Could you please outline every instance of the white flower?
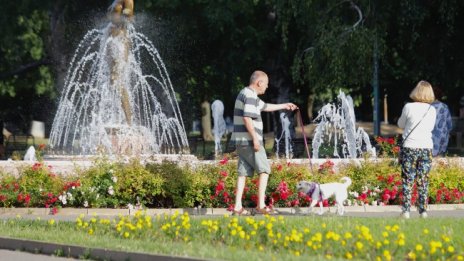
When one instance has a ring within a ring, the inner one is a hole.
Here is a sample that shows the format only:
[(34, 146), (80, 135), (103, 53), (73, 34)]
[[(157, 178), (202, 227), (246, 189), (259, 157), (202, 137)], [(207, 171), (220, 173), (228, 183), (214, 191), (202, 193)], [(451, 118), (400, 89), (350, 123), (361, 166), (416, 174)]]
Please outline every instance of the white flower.
[(117, 178), (116, 176), (112, 176), (112, 180), (115, 184), (116, 183), (118, 179)]
[(362, 189), (362, 193), (367, 193), (369, 190), (367, 186), (363, 186)]
[(129, 203), (127, 206), (129, 210), (130, 208), (131, 210), (135, 208), (134, 207), (133, 205)]
[(114, 173), (114, 171), (115, 170), (111, 169), (110, 168), (109, 173), (113, 174), (111, 173)]
[(352, 201), (348, 199), (347, 202), (347, 206), (351, 206), (352, 205)]
[(88, 207), (88, 201), (84, 201), (83, 205), (84, 207)]
[(75, 186), (70, 187), (74, 190), (75, 188)]
[(358, 192), (349, 192), (349, 194), (356, 198), (360, 195), (359, 194)]
[(65, 205), (67, 204), (67, 200), (65, 198), (62, 200), (62, 204)]
[(97, 194), (96, 197), (97, 200), (99, 198), (99, 194)]
[(72, 201), (72, 197), (73, 198), (71, 193), (67, 192), (66, 194), (70, 201), (71, 199)]
[(112, 187), (111, 185), (108, 189), (108, 194), (113, 195), (114, 193), (113, 185)]

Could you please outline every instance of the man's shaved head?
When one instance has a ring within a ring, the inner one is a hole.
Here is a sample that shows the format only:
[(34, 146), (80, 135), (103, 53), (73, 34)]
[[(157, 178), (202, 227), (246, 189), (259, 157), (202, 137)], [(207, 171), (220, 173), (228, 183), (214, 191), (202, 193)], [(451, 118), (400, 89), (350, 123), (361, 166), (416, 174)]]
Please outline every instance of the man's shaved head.
[(250, 85), (255, 83), (259, 80), (264, 77), (267, 77), (267, 74), (262, 71), (256, 70), (258, 71), (254, 71), (250, 78), (250, 82), (249, 83)]

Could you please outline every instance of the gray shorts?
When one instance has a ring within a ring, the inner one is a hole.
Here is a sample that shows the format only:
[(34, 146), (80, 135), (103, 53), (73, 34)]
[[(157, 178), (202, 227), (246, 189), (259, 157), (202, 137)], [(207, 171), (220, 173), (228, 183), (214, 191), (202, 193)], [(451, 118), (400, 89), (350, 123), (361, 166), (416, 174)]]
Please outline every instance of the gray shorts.
[(268, 161), (266, 153), (264, 147), (260, 146), (259, 152), (255, 152), (252, 146), (243, 146), (237, 145), (237, 152), (239, 157), (238, 164), (238, 176), (246, 176), (250, 177), (254, 175), (255, 170), (258, 174), (265, 173), (270, 174), (271, 170), (269, 161)]

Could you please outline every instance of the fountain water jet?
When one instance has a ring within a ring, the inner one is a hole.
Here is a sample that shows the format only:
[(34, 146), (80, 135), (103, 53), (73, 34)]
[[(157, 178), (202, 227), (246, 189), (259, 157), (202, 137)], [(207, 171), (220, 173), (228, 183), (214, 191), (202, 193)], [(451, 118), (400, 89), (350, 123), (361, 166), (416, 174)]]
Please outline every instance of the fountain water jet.
[(88, 31), (79, 44), (71, 61), (57, 112), (52, 125), (49, 142), (51, 152), (57, 154), (87, 155), (102, 152), (113, 154), (136, 155), (145, 154), (182, 153), (188, 151), (188, 141), (179, 108), (169, 75), (158, 51), (147, 37), (135, 30), (133, 23), (133, 0), (115, 0), (109, 9), (110, 22), (102, 29), (95, 29)]
[[(319, 151), (321, 146), (325, 143), (333, 143), (333, 156), (337, 158), (356, 158), (363, 155), (365, 152), (369, 153), (372, 158), (376, 156), (375, 148), (371, 145), (368, 134), (361, 128), (356, 129), (356, 122), (352, 98), (348, 95), (347, 97), (341, 90), (337, 97), (339, 102), (338, 105), (329, 103), (325, 105), (319, 110), (318, 115), (314, 121), (319, 121), (315, 130), (312, 143), (313, 151), (313, 158), (315, 159), (319, 158)], [(341, 154), (340, 156), (339, 149), (341, 147)]]

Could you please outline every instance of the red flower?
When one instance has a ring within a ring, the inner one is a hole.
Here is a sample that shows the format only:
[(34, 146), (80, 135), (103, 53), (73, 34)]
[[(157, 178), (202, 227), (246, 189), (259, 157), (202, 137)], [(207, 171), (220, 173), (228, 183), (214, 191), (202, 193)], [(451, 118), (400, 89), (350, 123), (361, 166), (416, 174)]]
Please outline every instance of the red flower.
[(389, 175), (387, 179), (387, 184), (391, 184), (394, 180), (394, 179), (393, 175)]
[(257, 195), (252, 195), (251, 197), (251, 201), (255, 203), (257, 206), (258, 200), (258, 199)]
[(277, 170), (280, 171), (284, 168), (283, 167), (280, 163), (277, 167)]
[(218, 180), (218, 183), (215, 189), (215, 196), (218, 196), (220, 192), (220, 191), (224, 190), (224, 181), (220, 180)]
[(389, 138), (388, 137), (387, 142), (392, 145), (395, 144), (395, 139), (393, 138)]
[(30, 198), (30, 194), (27, 194), (24, 198), (24, 203), (27, 205), (29, 205), (31, 197)]
[(227, 177), (228, 175), (227, 171), (222, 170), (221, 172), (220, 170), (220, 175), (224, 177)]
[(46, 146), (45, 144), (39, 144), (38, 147), (39, 150), (44, 150)]
[(224, 165), (228, 163), (228, 159), (229, 158), (225, 157), (219, 162), (220, 165)]

